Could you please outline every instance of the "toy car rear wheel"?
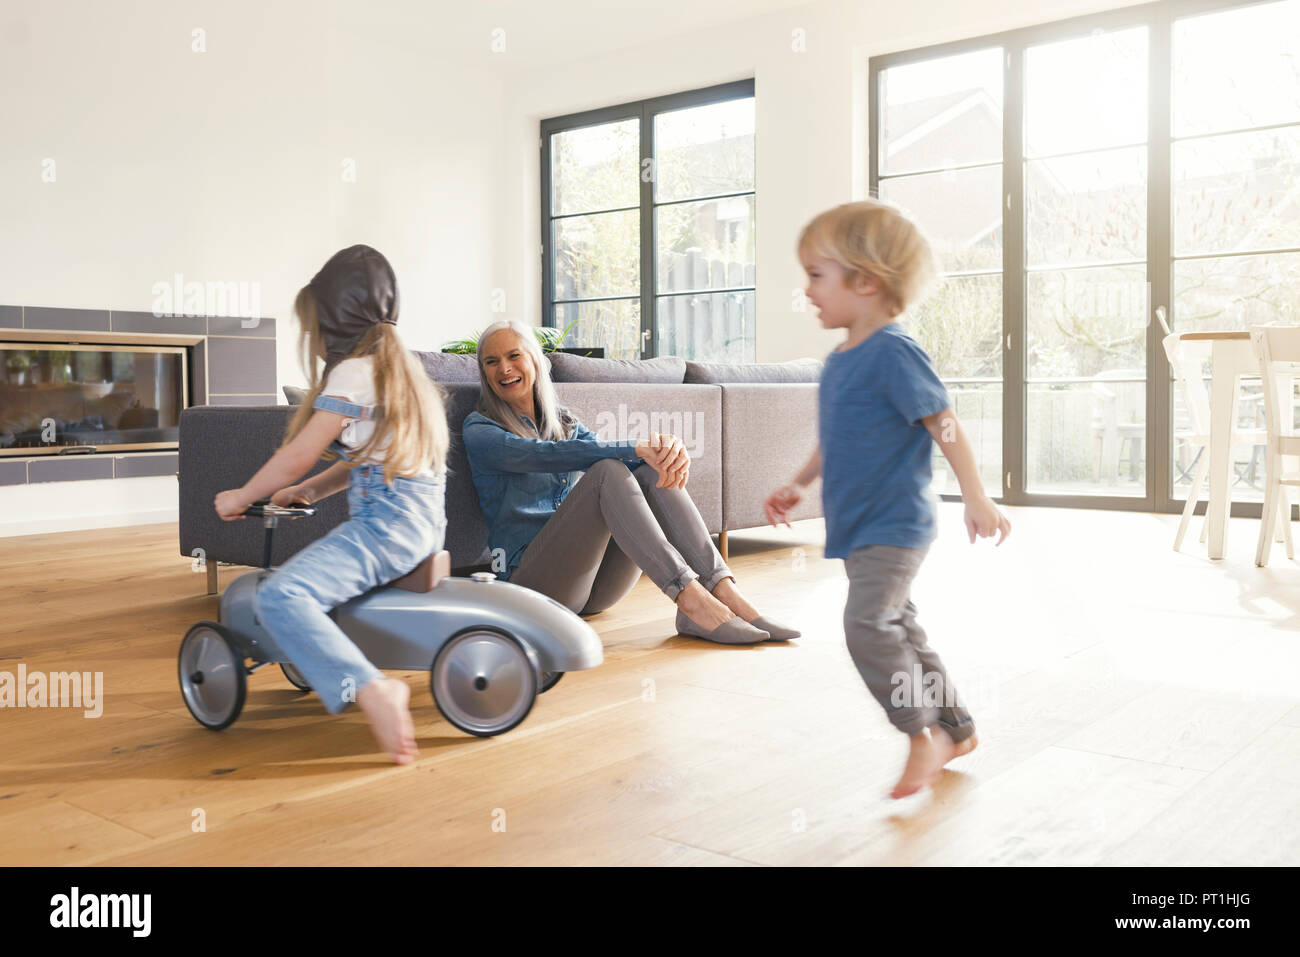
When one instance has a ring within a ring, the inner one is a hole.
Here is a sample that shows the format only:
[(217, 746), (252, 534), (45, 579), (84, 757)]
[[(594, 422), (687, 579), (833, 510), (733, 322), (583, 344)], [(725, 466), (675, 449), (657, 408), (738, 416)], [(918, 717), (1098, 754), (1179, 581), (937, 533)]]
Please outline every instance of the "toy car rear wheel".
[(178, 657), (178, 676), (183, 698), (188, 709), (197, 722), (212, 731), (223, 730), (236, 720), (245, 702), (247, 683), (243, 656), (237, 649), (229, 631), (218, 623), (203, 620), (193, 626), (183, 639)]
[(310, 684), (296, 667), (288, 662), (281, 662), (280, 667), (284, 676), (295, 688), (304, 693), (311, 693), (313, 689)]
[(484, 737), (504, 733), (521, 723), (530, 711), (537, 697), (540, 671), (535, 654), (530, 647), (505, 632), (485, 627), (473, 627), (453, 635), (439, 651), (432, 666), (430, 684), (435, 703), (450, 723), (468, 733)]
[(543, 671), (540, 677), (539, 694), (547, 692), (557, 684), (566, 673), (562, 671)]

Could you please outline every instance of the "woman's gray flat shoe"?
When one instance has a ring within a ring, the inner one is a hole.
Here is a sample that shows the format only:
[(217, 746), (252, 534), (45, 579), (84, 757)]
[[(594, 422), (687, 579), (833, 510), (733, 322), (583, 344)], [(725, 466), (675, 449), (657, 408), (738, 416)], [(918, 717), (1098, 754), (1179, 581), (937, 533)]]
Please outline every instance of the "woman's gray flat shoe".
[(678, 609), (676, 616), (676, 627), (679, 634), (702, 638), (719, 643), (736, 645), (761, 643), (771, 637), (768, 632), (755, 627), (736, 615), (711, 631), (707, 631), (695, 623)]
[(769, 633), (771, 641), (787, 641), (801, 637), (801, 632), (779, 624), (760, 615), (750, 623), (755, 628)]

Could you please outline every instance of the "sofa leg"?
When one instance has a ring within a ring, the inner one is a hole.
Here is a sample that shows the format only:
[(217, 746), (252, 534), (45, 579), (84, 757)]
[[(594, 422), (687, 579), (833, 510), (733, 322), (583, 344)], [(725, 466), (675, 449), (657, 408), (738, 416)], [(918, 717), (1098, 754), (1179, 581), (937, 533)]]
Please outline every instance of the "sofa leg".
[(724, 562), (729, 560), (728, 547), (728, 534), (726, 530), (724, 530), (719, 533), (719, 551)]
[(214, 560), (205, 560), (207, 588), (206, 594), (211, 595), (217, 594), (218, 590), (218, 562)]

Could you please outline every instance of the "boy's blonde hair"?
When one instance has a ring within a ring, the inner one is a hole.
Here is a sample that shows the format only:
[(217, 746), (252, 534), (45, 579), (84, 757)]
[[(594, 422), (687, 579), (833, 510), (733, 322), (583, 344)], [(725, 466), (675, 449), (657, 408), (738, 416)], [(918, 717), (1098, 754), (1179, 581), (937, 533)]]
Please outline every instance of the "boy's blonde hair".
[[(431, 466), (436, 473), (444, 470), (449, 442), (449, 434), (441, 391), (430, 379), (417, 359), (405, 348), (392, 322), (377, 322), (365, 333), (346, 358), (373, 356), (373, 371), (379, 414), (371, 437), (361, 448), (353, 451), (349, 469), (360, 465), (388, 439), (388, 445), (384, 452), (383, 472), (385, 484), (391, 484), (394, 477), (411, 477)], [(324, 356), (324, 341), (319, 323), (317, 302), (310, 285), (300, 289), (293, 308), (300, 321), (300, 348), (309, 383), (307, 393), (289, 425), (283, 444), (287, 445), (306, 425), (314, 413), (313, 404), (327, 382), (320, 366)], [(321, 456), (328, 461), (339, 457), (328, 450)]]
[(834, 260), (844, 269), (846, 285), (856, 273), (875, 278), (882, 284), (894, 316), (922, 301), (937, 275), (938, 266), (930, 243), (917, 225), (894, 205), (878, 200), (870, 199), (840, 205), (819, 214), (805, 226), (799, 237), (797, 249), (799, 257), (814, 256)]

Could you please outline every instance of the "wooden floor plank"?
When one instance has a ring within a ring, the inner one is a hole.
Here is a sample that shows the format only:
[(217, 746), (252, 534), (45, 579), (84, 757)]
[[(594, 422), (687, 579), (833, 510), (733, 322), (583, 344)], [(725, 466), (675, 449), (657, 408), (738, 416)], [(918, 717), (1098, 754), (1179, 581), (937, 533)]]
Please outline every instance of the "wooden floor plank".
[(1165, 811), (1132, 836), (1127, 843), (1114, 847), (1097, 863), (1121, 866), (1296, 866), (1300, 858), (1300, 728), (1278, 725), (1264, 732), (1241, 751), (1185, 793)]
[[(200, 729), (181, 702), (175, 676), (178, 642), (194, 620), (216, 617), (218, 604), (190, 559), (178, 554), (175, 524), (0, 539), (0, 603), (20, 610), (0, 631), (0, 671), (91, 671), (104, 675), (103, 716), (62, 708), (0, 710), (0, 863), (256, 864), (489, 863), (712, 865), (792, 864), (1297, 863), (1296, 769), (1299, 765), (1300, 564), (1277, 557), (1266, 570), (1252, 565), (1255, 522), (1233, 519), (1228, 560), (1212, 563), (1190, 542), (1180, 554), (1170, 548), (1177, 516), (1047, 509), (1008, 509), (1015, 533), (1002, 548), (963, 539), (960, 505), (944, 504), (941, 529), (912, 592), (922, 623), (978, 723), (981, 747), (955, 762), (933, 791), (897, 803), (886, 798), (907, 748), (862, 684), (844, 646), (842, 615), (847, 586), (841, 561), (823, 558), (821, 522), (732, 534), (730, 566), (762, 611), (805, 632), (797, 642), (731, 649), (673, 635), (673, 606), (644, 578), (621, 604), (592, 620), (607, 649), (601, 668), (566, 676), (517, 730), (483, 741), (450, 728), (430, 700), (425, 673), (407, 673), (421, 754), (415, 766), (395, 769), (378, 752), (360, 713), (330, 716), (270, 667), (251, 677), (248, 703), (237, 724), (219, 735)], [(248, 568), (221, 568), (222, 588)]]

